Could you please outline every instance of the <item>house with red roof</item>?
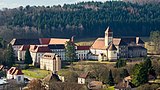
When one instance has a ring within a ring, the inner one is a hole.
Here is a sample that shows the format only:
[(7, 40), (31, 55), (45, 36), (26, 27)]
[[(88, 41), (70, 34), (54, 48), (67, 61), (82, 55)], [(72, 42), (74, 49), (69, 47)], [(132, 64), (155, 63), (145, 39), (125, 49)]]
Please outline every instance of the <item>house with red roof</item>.
[(24, 73), (23, 75), (22, 70), (16, 67), (11, 67), (7, 72), (7, 79), (14, 79), (18, 82), (16, 83), (24, 83)]

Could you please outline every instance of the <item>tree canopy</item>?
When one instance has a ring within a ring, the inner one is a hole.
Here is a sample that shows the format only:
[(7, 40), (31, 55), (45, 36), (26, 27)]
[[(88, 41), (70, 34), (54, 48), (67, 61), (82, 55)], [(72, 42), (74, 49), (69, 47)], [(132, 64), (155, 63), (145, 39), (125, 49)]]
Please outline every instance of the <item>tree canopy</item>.
[(29, 38), (34, 37), (66, 37), (68, 38), (74, 35), (78, 38), (95, 37), (104, 36), (104, 32), (105, 30), (108, 26), (112, 27), (115, 36), (149, 36), (150, 32), (151, 31), (160, 29), (160, 7), (159, 3), (149, 3), (143, 4), (133, 3), (118, 1), (107, 1), (105, 2), (82, 2), (75, 4), (64, 4), (63, 6), (57, 5), (45, 7), (43, 6), (30, 6), (22, 7), (11, 9), (7, 9), (7, 8), (0, 11), (0, 31), (1, 29), (0, 35), (1, 35), (6, 38), (21, 37)]
[(108, 79), (107, 85), (108, 84), (111, 86), (115, 85), (114, 84), (114, 80), (111, 69), (109, 72)]
[(12, 67), (15, 62), (15, 57), (13, 49), (11, 45), (12, 44), (9, 44), (6, 50), (5, 55), (5, 63), (4, 61), (5, 65), (7, 65), (8, 67)]
[(66, 59), (69, 61), (74, 61), (76, 58), (76, 54), (75, 49), (76, 51), (75, 46), (75, 45), (72, 41), (68, 41), (66, 42), (65, 51)]
[(28, 48), (25, 53), (25, 58), (24, 63), (27, 64), (32, 64), (33, 63), (32, 58), (30, 54), (30, 52)]

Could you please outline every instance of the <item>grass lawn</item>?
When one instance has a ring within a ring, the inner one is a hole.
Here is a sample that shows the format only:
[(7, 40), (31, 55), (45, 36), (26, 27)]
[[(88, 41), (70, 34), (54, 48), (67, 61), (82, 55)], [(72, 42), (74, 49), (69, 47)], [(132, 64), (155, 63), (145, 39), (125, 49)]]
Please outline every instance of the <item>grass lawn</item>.
[(32, 78), (36, 78), (41, 79), (47, 76), (50, 72), (51, 71), (43, 70), (42, 70), (38, 68), (32, 68), (34, 69), (30, 69), (22, 70), (22, 71), (24, 74), (25, 75)]
[(106, 90), (114, 90), (114, 86), (111, 86), (105, 89)]
[(62, 69), (58, 71), (58, 75), (60, 75), (64, 76), (69, 75), (70, 71), (71, 70), (66, 69)]

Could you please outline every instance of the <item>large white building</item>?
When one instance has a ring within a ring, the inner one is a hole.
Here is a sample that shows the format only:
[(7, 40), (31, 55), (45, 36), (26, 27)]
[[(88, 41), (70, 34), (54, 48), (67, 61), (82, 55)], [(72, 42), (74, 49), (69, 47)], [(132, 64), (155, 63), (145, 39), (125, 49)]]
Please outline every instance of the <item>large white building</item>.
[(40, 59), (40, 69), (42, 69), (49, 70), (54, 72), (55, 71), (59, 71), (61, 68), (61, 62), (60, 58), (57, 54), (53, 53), (45, 53)]
[(105, 32), (105, 36), (104, 38), (100, 38), (96, 39), (96, 40), (93, 44), (90, 49), (91, 53), (91, 59), (99, 59), (101, 61), (111, 60), (115, 60), (119, 58), (137, 57), (146, 56), (147, 56), (147, 51), (144, 47), (144, 42), (138, 37), (121, 38), (113, 38), (113, 34), (112, 30), (108, 27)]
[(90, 51), (89, 48), (90, 50), (90, 46), (76, 46), (76, 51), (77, 59), (81, 60), (85, 60), (89, 58), (89, 55), (88, 55)]
[[(64, 47), (66, 42), (70, 40), (71, 39), (67, 39), (53, 38), (47, 38), (31, 39), (15, 39), (15, 38), (9, 43), (12, 45), (15, 55), (18, 59), (18, 60), (23, 59), (25, 58), (23, 58), (25, 51), (26, 45), (29, 45), (27, 46), (31, 45), (42, 46), (46, 46), (50, 47), (51, 50), (56, 53), (60, 56), (61, 56), (61, 59), (64, 60), (65, 60), (65, 55), (64, 55), (65, 53), (64, 52), (65, 48)], [(23, 51), (23, 53), (19, 53), (19, 57), (18, 54), (19, 51)], [(54, 47), (54, 48), (52, 47), (53, 45)]]

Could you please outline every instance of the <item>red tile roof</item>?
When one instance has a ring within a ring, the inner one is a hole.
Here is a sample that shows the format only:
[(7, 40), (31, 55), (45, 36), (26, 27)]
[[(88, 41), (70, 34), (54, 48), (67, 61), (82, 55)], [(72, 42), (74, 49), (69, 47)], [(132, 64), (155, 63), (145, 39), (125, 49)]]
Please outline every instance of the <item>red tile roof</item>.
[(103, 49), (101, 50), (106, 49), (105, 44), (104, 38), (98, 38), (93, 44), (91, 47), (93, 49)]
[(79, 75), (79, 78), (87, 78), (87, 77), (89, 73), (88, 71), (87, 73), (83, 73)]
[(55, 38), (51, 38), (50, 42), (48, 43), (51, 44), (64, 44), (71, 39), (65, 39)]
[[(109, 47), (105, 47), (105, 38), (98, 38), (93, 44), (91, 47), (91, 49), (99, 49), (104, 50), (108, 48)], [(113, 43), (115, 46), (124, 45), (126, 44), (121, 40), (123, 39), (120, 38), (113, 38)]]
[(18, 67), (11, 67), (8, 71), (9, 74), (14, 75), (23, 75), (22, 71), (21, 70), (21, 69), (16, 68)]
[(89, 50), (90, 48), (90, 46), (77, 46), (77, 50)]
[(112, 51), (113, 50), (117, 50), (117, 49), (113, 43), (111, 43), (108, 48), (108, 50)]
[(30, 48), (30, 45), (22, 45), (20, 49), (18, 50), (22, 51), (25, 51)]
[(28, 50), (33, 51), (38, 47), (36, 45), (30, 45), (30, 49)]
[(50, 38), (41, 38), (39, 39), (41, 44), (44, 45), (48, 45), (50, 41)]
[(33, 51), (31, 52), (45, 52), (43, 53), (48, 52), (53, 52), (47, 47), (49, 46), (39, 46)]

